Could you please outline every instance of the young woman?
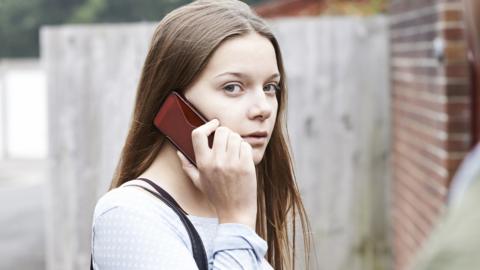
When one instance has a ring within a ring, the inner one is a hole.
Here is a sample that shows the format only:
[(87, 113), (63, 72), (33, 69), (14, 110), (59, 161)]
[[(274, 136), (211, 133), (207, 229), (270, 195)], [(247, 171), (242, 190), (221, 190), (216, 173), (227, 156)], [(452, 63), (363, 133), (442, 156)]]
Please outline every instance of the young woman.
[[(287, 142), (284, 110), (286, 105), (286, 82), (279, 45), (268, 26), (245, 4), (240, 1), (205, 0), (192, 2), (169, 13), (159, 24), (154, 34), (139, 83), (131, 127), (110, 190), (97, 202), (92, 228), (92, 256), (94, 269), (197, 269), (188, 232), (174, 211), (163, 202), (138, 185), (155, 192), (154, 188), (141, 179), (149, 179), (169, 194), (185, 212), (200, 236), (206, 251), (208, 269), (295, 269), (295, 225), (299, 218), (303, 233), (305, 258), (308, 262), (310, 246), (309, 225), (296, 184)], [(173, 90), (178, 90), (210, 121), (194, 130), (192, 136), (197, 167), (193, 166), (153, 125), (153, 119), (165, 99)], [(209, 147), (207, 137), (214, 132), (213, 146)]]

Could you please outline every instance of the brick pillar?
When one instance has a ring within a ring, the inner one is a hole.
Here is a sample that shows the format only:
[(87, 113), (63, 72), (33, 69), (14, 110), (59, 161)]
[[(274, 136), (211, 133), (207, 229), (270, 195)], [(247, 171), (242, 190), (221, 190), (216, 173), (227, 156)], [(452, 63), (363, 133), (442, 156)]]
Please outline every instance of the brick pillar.
[[(407, 269), (431, 231), (444, 207), (450, 180), (460, 162), (471, 147), (471, 105), (469, 71), (468, 67), (461, 0), (391, 0), (389, 12), (391, 16), (390, 28), (391, 32), (392, 106), (393, 137), (392, 192), (392, 221), (395, 270)], [(434, 49), (437, 45), (440, 53), (443, 44), (444, 53), (436, 54)]]

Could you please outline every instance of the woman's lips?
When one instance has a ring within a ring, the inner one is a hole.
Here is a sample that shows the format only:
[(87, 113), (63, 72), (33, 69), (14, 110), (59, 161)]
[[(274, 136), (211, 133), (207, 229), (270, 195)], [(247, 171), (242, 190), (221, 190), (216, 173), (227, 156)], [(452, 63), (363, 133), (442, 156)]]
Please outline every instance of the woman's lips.
[(265, 144), (267, 140), (267, 137), (265, 136), (245, 136), (243, 137), (242, 137), (244, 141), (248, 142), (252, 147), (256, 147), (261, 146)]

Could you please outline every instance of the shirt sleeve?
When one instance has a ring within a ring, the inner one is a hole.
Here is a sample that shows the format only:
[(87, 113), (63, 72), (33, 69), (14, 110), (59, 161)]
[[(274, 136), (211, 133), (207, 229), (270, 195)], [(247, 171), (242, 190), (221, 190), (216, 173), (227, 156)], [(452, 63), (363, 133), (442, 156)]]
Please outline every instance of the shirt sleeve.
[[(116, 206), (106, 211), (95, 218), (92, 227), (92, 250), (93, 266), (95, 270), (142, 270), (153, 269), (157, 270), (168, 269), (189, 270), (198, 269), (190, 249), (190, 239), (185, 239), (180, 231), (167, 220), (155, 219), (137, 210), (122, 206)], [(219, 270), (228, 269), (243, 269), (247, 270), (262, 269), (272, 269), (264, 258), (267, 248), (267, 243), (246, 225), (229, 223), (230, 224), (219, 224), (214, 242), (213, 253), (209, 261), (209, 269)]]
[(242, 224), (229, 223), (219, 224), (214, 244), (212, 260), (210, 263), (210, 269), (218, 270), (229, 269), (272, 269), (272, 267), (268, 264), (264, 258), (267, 248), (267, 242), (260, 237), (249, 227)]

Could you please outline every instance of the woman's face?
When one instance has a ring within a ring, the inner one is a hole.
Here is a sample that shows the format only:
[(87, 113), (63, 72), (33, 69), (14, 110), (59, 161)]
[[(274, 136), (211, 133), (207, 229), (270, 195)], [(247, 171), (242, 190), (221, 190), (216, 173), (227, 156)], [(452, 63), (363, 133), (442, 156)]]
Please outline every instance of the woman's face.
[[(200, 112), (210, 120), (215, 118), (219, 120), (221, 126), (227, 127), (241, 136), (252, 146), (254, 163), (257, 164), (262, 160), (267, 144), (270, 139), (275, 123), (278, 105), (275, 91), (279, 91), (280, 74), (278, 69), (274, 47), (268, 39), (255, 33), (232, 38), (225, 41), (219, 46), (210, 59), (205, 68), (194, 82), (185, 91), (185, 96)], [(248, 137), (253, 133), (264, 133), (265, 137)]]

